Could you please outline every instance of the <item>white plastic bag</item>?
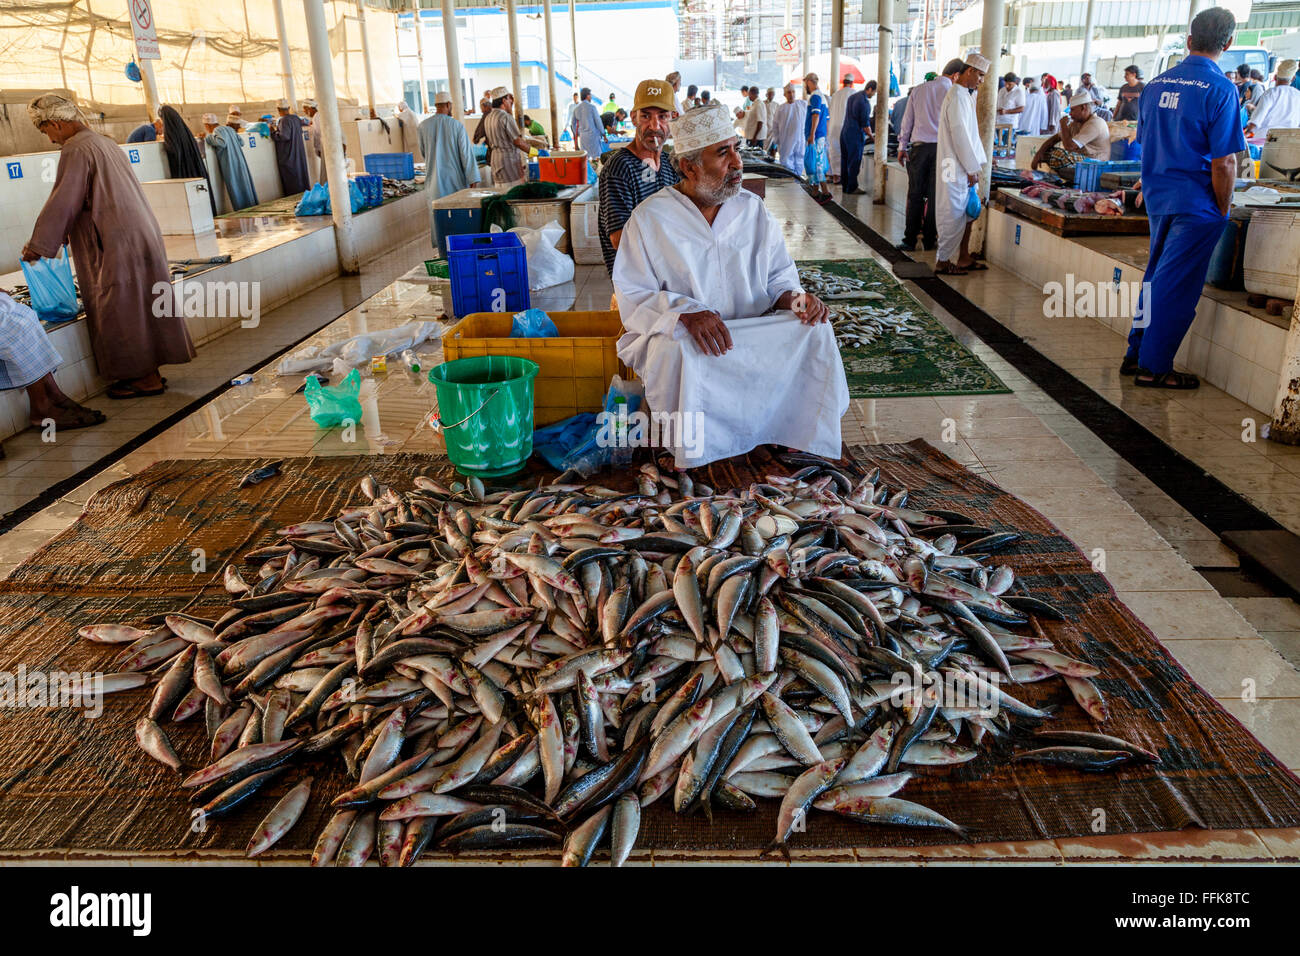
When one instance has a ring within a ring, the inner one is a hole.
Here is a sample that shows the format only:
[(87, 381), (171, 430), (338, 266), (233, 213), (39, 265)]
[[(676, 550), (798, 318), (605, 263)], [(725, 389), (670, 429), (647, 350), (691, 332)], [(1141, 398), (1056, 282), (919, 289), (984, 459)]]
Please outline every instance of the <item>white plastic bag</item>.
[(341, 361), (345, 367), (354, 367), (367, 363), (373, 356), (399, 353), (431, 338), (440, 338), (443, 330), (440, 322), (417, 322), (386, 330), (362, 334), (324, 347), (308, 346), (284, 358), (277, 369), (279, 375), (290, 375), (334, 367), (335, 360)]
[(571, 281), (575, 273), (574, 262), (569, 256), (559, 251), (555, 246), (564, 235), (564, 229), (555, 219), (538, 228), (516, 227), (510, 230), (519, 236), (525, 248), (528, 269), (530, 292)]

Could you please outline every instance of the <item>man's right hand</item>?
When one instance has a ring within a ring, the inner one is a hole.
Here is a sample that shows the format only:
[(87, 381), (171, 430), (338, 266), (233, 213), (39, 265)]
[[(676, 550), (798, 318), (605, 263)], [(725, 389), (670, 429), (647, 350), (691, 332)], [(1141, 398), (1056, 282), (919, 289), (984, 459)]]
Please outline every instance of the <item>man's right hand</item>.
[(975, 173), (970, 173), (972, 174), (968, 174), (968, 185), (976, 185), (979, 181), (979, 174)]
[(901, 166), (906, 166), (907, 160), (908, 150), (900, 150), (897, 154), (897, 159)]
[(707, 310), (698, 312), (681, 314), (679, 318), (700, 349), (707, 355), (720, 356), (732, 348), (732, 340), (726, 325), (717, 312)]

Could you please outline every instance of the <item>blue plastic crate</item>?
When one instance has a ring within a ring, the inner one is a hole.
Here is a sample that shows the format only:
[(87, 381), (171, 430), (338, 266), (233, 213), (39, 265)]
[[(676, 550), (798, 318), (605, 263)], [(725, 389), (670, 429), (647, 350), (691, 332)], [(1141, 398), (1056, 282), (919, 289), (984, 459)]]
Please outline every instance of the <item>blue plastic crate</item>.
[(530, 160), (527, 165), (528, 167), (528, 181), (538, 181), (539, 177), (539, 164), (537, 160)]
[(483, 234), (483, 217), (481, 207), (465, 208), (433, 209), (435, 234), (440, 255), (444, 259), (448, 259), (447, 239), (454, 235)]
[(375, 174), (363, 174), (355, 176), (355, 179), (362, 194), (366, 207), (376, 207), (383, 204), (383, 177)]
[(412, 153), (378, 153), (376, 154), (365, 154), (363, 158), (365, 168), (368, 173), (375, 174), (398, 180), (410, 180), (414, 178), (414, 158)]
[(1134, 172), (1141, 173), (1141, 161), (1124, 161), (1081, 159), (1075, 164), (1075, 187), (1084, 191), (1094, 191), (1099, 189), (1100, 176), (1104, 173), (1125, 172)]
[(530, 297), (526, 253), (520, 238), (513, 232), (452, 235), (446, 237), (446, 256), (450, 272), (452, 312), (458, 318), (477, 312), (518, 312), (530, 307)]

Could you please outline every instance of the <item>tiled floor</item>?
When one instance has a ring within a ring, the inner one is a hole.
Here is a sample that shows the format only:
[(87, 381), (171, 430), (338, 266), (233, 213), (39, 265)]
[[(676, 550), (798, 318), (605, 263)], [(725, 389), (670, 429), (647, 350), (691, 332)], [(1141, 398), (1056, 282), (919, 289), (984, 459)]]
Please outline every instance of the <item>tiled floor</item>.
[[(4, 441), (4, 459), (0, 461), (0, 516), (16, 510), (50, 488), (87, 469), (213, 391), (226, 387), (235, 375), (258, 368), (263, 362), (329, 323), (380, 290), (427, 256), (427, 241), (414, 241), (364, 265), (359, 275), (338, 278), (266, 314), (256, 329), (238, 328), (200, 347), (198, 357), (188, 365), (167, 367), (168, 391), (160, 397), (115, 401), (101, 395), (85, 403), (104, 412), (109, 421), (93, 428), (56, 433), (50, 441), (38, 430), (30, 429)], [(248, 257), (278, 233), (255, 231), (221, 240), (229, 246), (239, 245), (241, 257)], [(435, 318), (440, 311), (440, 301), (426, 297), (411, 307), (406, 317)], [(247, 387), (239, 394), (224, 395), (202, 412), (210, 420), (214, 410), (243, 405), (248, 395)]]
[[(1232, 558), (1215, 538), (963, 326), (927, 300), (926, 305), (1015, 391), (1012, 395), (854, 401), (843, 423), (846, 442), (902, 441), (920, 437), (1024, 499), (1091, 552), (1098, 548), (1108, 577), (1131, 608), (1194, 676), (1294, 771), (1300, 768), (1300, 674), (1191, 566), (1226, 566)], [(302, 377), (277, 378), (273, 369), (262, 369), (252, 385), (225, 392), (0, 539), (0, 574), (77, 518), (80, 507), (96, 489), (167, 457), (247, 457), (259, 455), (348, 455), (437, 450), (440, 439), (422, 423), (436, 401), (426, 377), (399, 370), (365, 379), (363, 428), (354, 443), (313, 426), (301, 395), (293, 394)], [(1300, 852), (1300, 830), (1227, 833), (1181, 833), (842, 854), (861, 861), (983, 859), (1008, 862), (1137, 859), (1294, 859)], [(780, 222), (795, 258), (855, 258), (871, 254), (793, 185), (769, 183), (767, 203)], [(365, 301), (364, 324), (373, 330), (402, 324), (412, 315), (438, 315), (441, 303), (423, 286), (396, 281)], [(578, 267), (573, 285), (533, 299), (544, 307), (606, 308), (612, 289), (602, 267)], [(1300, 632), (1300, 619), (1289, 606), (1240, 604), (1271, 633)], [(364, 318), (354, 308), (307, 341), (324, 345), (356, 333)], [(1015, 312), (1015, 288), (993, 272), (987, 300), (1000, 318)], [(1254, 677), (1258, 698), (1242, 701), (1241, 681)], [(420, 350), (425, 366), (437, 360), (440, 346)], [(655, 863), (680, 862), (680, 855), (659, 854)], [(992, 283), (1002, 284), (1005, 298), (992, 291)]]
[[(1125, 350), (1125, 339), (1092, 318), (1045, 317), (1042, 290), (993, 265), (986, 271), (946, 279), (964, 296), (1165, 442), (1291, 530), (1300, 532), (1300, 447), (1278, 445), (1259, 436), (1267, 421), (1259, 412), (1205, 382), (1195, 392), (1170, 392), (1138, 388), (1117, 371)], [(1239, 559), (1215, 535), (1062, 409), (1038, 419), (1064, 441), (1194, 568), (1236, 568)], [(902, 238), (903, 214), (889, 206), (874, 205), (868, 196), (844, 196), (843, 205), (887, 238)], [(1279, 629), (1252, 618), (1251, 622), (1277, 650), (1300, 667), (1300, 623)], [(912, 257), (933, 265), (935, 254), (918, 250)], [(1300, 604), (1277, 598), (1292, 609), (1300, 622)], [(1018, 398), (1026, 394), (1020, 386), (1015, 386)]]

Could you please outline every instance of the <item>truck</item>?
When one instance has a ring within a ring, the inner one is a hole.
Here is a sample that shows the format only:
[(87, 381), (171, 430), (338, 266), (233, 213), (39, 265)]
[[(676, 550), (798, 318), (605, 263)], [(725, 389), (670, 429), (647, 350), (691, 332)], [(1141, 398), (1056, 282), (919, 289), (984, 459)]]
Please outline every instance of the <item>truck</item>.
[[(1179, 63), (1186, 55), (1185, 46), (1178, 49), (1167, 49), (1159, 54), (1155, 51), (1140, 52), (1127, 56), (1099, 59), (1094, 70), (1094, 81), (1108, 91), (1113, 91), (1124, 84), (1124, 71), (1130, 65), (1136, 65), (1141, 69), (1143, 80), (1149, 80)], [(1218, 64), (1225, 74), (1234, 73), (1242, 62), (1248, 64), (1252, 70), (1259, 70), (1267, 79), (1280, 56), (1264, 46), (1232, 46), (1220, 56)]]

